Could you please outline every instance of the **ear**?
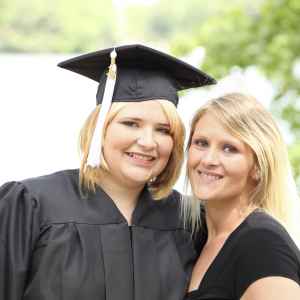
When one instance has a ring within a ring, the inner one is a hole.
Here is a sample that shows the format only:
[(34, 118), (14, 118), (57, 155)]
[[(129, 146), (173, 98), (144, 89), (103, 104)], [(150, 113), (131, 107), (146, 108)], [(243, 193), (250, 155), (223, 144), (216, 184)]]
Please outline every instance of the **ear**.
[(251, 174), (250, 175), (253, 180), (257, 182), (260, 181), (261, 177), (260, 171), (256, 163), (255, 164), (252, 169), (251, 172)]

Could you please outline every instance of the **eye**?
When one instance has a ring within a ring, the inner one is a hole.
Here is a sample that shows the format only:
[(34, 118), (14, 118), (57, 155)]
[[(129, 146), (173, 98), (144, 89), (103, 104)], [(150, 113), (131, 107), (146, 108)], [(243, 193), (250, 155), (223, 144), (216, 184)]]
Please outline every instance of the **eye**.
[(137, 127), (139, 126), (138, 122), (129, 120), (125, 120), (127, 121), (123, 121), (120, 123), (128, 127)]
[(199, 138), (192, 140), (192, 144), (197, 146), (201, 148), (204, 148), (208, 146), (209, 144), (207, 140), (202, 138)]
[(234, 146), (229, 144), (225, 144), (223, 147), (223, 151), (227, 153), (237, 153), (238, 151), (238, 149)]
[(166, 135), (170, 135), (171, 133), (171, 132), (170, 128), (166, 127), (158, 127), (156, 130), (161, 133)]

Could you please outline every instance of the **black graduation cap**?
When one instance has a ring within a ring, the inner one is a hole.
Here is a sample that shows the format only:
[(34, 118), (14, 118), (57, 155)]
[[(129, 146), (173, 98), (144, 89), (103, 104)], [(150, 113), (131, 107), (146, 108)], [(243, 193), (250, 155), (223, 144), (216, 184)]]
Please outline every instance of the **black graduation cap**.
[(217, 83), (214, 79), (208, 75), (194, 67), (176, 58), (154, 49), (141, 45), (136, 44), (110, 48), (82, 55), (65, 61), (58, 64), (58, 66), (80, 74), (99, 82), (97, 94), (97, 104), (101, 104), (101, 109), (97, 119), (96, 127), (93, 136), (90, 147), (87, 161), (87, 165), (94, 167), (99, 167), (101, 162), (102, 136), (105, 120), (112, 102), (133, 102), (160, 99), (171, 101), (176, 106), (178, 102), (177, 91), (189, 88), (202, 86)]
[(116, 59), (117, 73), (112, 99), (112, 101), (118, 102), (123, 101), (142, 101), (156, 99), (164, 99), (173, 102), (176, 106), (178, 102), (177, 91), (195, 87), (199, 87), (216, 83), (215, 79), (194, 67), (174, 57), (159, 51), (143, 45), (135, 44), (133, 45), (127, 45), (114, 48), (110, 48), (78, 56), (74, 58), (59, 63), (58, 66), (80, 74), (99, 82), (97, 94), (97, 104), (102, 103), (107, 78), (106, 74), (110, 65), (111, 61), (110, 53), (115, 49), (117, 55)]

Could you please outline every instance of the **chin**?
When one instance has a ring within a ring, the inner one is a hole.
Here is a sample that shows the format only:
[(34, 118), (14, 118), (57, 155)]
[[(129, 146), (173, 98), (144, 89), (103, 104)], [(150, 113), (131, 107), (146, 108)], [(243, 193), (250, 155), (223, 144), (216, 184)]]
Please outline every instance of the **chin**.
[(217, 195), (214, 193), (212, 193), (208, 191), (202, 190), (201, 192), (197, 192), (197, 191), (194, 193), (197, 198), (202, 200), (204, 201), (208, 201), (212, 199), (216, 198)]
[(209, 201), (213, 198), (209, 197), (207, 197), (207, 195), (199, 194), (201, 195), (196, 195), (197, 199), (199, 199), (199, 201), (205, 201), (203, 202)]
[(124, 174), (124, 179), (125, 177), (127, 182), (131, 182), (134, 185), (143, 185), (147, 184), (150, 180), (151, 179), (148, 175), (146, 176), (137, 172), (134, 174)]
[(155, 174), (158, 172), (154, 172), (153, 168), (148, 168), (150, 169), (144, 168), (127, 168), (123, 173), (126, 177), (131, 178), (135, 181), (142, 181), (146, 183), (147, 182), (156, 175), (152, 175), (155, 173)]

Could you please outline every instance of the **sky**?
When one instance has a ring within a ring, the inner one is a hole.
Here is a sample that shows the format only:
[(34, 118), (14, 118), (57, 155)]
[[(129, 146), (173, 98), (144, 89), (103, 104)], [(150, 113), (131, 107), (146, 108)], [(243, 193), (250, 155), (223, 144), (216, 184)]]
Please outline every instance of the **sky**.
[[(78, 143), (78, 134), (87, 116), (95, 107), (95, 97), (97, 86), (96, 82), (71, 72), (58, 68), (56, 63), (76, 55), (41, 55), (19, 54), (0, 54), (0, 80), (1, 84), (0, 95), (0, 135), (1, 139), (0, 162), (1, 167), (0, 178), (0, 185), (7, 181), (24, 179), (50, 173), (64, 169), (77, 168), (79, 164)], [(195, 89), (181, 97), (178, 108), (180, 114), (187, 128), (189, 127), (189, 122), (197, 108), (210, 98), (218, 96), (227, 92), (242, 92), (251, 93), (264, 103), (267, 108), (273, 95), (273, 89), (269, 82), (259, 74), (252, 67), (243, 72), (238, 69), (233, 69), (231, 73), (209, 91), (201, 89)], [(192, 63), (198, 63), (195, 53), (185, 59)], [(177, 190), (183, 191), (183, 175), (176, 185)], [(198, 51), (199, 57), (203, 56), (202, 52)]]

